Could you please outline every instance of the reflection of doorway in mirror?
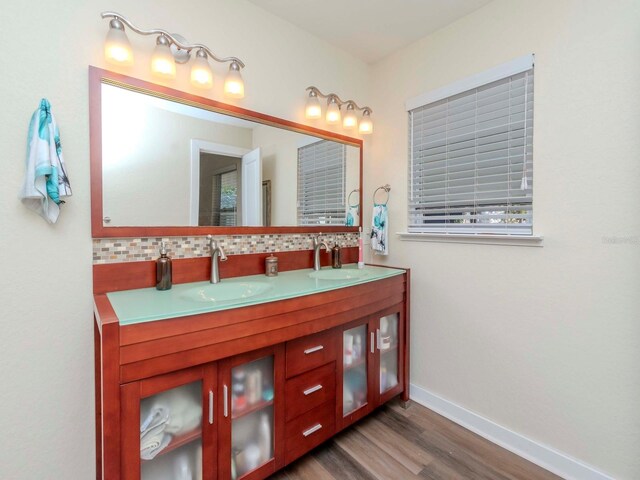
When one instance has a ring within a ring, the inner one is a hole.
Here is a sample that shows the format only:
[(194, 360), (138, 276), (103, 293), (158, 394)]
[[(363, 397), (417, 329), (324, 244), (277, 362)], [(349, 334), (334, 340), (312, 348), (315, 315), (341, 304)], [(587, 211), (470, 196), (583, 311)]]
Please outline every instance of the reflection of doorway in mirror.
[(262, 165), (260, 147), (252, 150), (200, 140), (191, 139), (190, 225), (205, 226), (263, 226)]

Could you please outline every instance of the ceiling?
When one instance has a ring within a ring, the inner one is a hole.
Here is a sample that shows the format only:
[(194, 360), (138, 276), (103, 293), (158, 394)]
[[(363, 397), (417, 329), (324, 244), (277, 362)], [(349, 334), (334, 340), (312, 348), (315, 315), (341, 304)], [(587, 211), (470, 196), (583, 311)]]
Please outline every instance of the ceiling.
[(374, 63), (401, 48), (451, 23), (490, 2), (492, 0), (248, 0), (252, 3), (348, 52), (367, 63)]

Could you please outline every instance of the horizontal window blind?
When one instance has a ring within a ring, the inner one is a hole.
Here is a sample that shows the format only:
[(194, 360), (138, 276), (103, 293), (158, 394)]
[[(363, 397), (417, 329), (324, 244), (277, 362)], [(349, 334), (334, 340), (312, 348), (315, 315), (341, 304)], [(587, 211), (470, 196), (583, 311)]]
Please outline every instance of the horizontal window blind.
[(219, 226), (237, 226), (237, 201), (238, 179), (238, 171), (235, 169), (230, 171), (218, 174), (212, 176), (212, 196), (210, 225)]
[(438, 233), (532, 235), (532, 197), (533, 69), (528, 70), (420, 107), (409, 110), (410, 154), (409, 191), (409, 232)]
[(335, 225), (344, 225), (345, 211), (345, 176), (346, 148), (344, 144), (323, 140), (298, 149), (298, 165), (297, 208), (299, 225), (318, 225), (322, 224)]

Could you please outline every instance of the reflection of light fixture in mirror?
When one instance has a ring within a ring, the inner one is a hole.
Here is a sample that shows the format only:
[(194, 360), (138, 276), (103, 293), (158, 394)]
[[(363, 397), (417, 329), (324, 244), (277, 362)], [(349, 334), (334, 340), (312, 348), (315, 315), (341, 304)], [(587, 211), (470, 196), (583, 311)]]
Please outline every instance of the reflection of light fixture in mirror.
[(363, 115), (358, 130), (360, 134), (370, 134), (373, 130), (373, 124), (370, 115), (373, 111), (369, 106), (360, 107), (352, 100), (342, 100), (334, 93), (323, 94), (320, 90), (313, 86), (306, 88), (309, 92), (305, 108), (305, 117), (308, 119), (319, 119), (322, 115), (322, 111), (319, 98), (327, 98), (327, 110), (325, 114), (326, 123), (330, 125), (340, 124), (341, 118), (340, 106), (346, 105), (346, 111), (342, 123), (344, 129), (348, 130), (355, 129), (358, 125), (358, 120), (356, 112), (362, 111)]
[(133, 54), (131, 46), (125, 32), (123, 23), (117, 18), (112, 18), (109, 24), (109, 30), (106, 38), (104, 47), (105, 57), (108, 62), (119, 65), (128, 66), (133, 65)]
[(157, 37), (155, 49), (151, 58), (151, 69), (154, 74), (162, 78), (173, 79), (176, 75), (176, 66), (174, 58), (171, 52), (168, 39), (162, 35)]
[(311, 90), (308, 97), (305, 108), (305, 117), (308, 119), (319, 119), (322, 115), (322, 111), (320, 103), (316, 93), (312, 90)]
[(211, 88), (213, 84), (213, 74), (207, 59), (208, 58), (206, 53), (203, 49), (199, 49), (196, 54), (191, 70), (191, 84), (200, 88)]
[(225, 79), (224, 88), (224, 92), (226, 96), (233, 98), (244, 98), (244, 83), (240, 73), (240, 67), (237, 62), (232, 62), (229, 67), (229, 71)]
[(221, 63), (230, 63), (230, 69), (225, 81), (225, 95), (234, 98), (244, 98), (244, 84), (240, 71), (246, 65), (236, 57), (219, 58), (204, 44), (188, 44), (182, 36), (161, 29), (141, 30), (120, 14), (113, 12), (102, 12), (102, 18), (110, 18), (109, 29), (105, 43), (105, 56), (108, 62), (123, 66), (129, 66), (133, 64), (133, 53), (128, 39), (125, 32), (125, 25), (132, 31), (141, 35), (157, 35), (156, 46), (152, 56), (151, 69), (154, 74), (167, 79), (176, 78), (176, 63), (182, 64), (190, 61), (192, 49), (196, 51), (195, 58), (191, 70), (191, 81), (193, 85), (203, 88), (210, 88), (213, 83), (213, 74), (208, 59)]
[(329, 98), (325, 119), (328, 125), (333, 125), (340, 123), (341, 117), (340, 108), (334, 96)]
[(371, 134), (373, 131), (373, 124), (370, 116), (371, 110), (366, 108), (363, 112), (363, 116), (360, 122), (359, 129), (359, 133), (364, 135), (365, 134)]
[(348, 130), (353, 129), (358, 125), (358, 121), (353, 104), (350, 101), (347, 106), (345, 115), (343, 119), (343, 128)]

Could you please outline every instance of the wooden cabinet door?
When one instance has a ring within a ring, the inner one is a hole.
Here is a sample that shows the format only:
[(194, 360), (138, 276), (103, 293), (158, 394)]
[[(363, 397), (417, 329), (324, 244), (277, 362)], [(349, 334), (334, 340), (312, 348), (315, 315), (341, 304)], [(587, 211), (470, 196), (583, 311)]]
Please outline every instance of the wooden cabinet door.
[(121, 385), (122, 445), (121, 477), (130, 480), (177, 480), (198, 478), (213, 480), (217, 478), (216, 460), (217, 450), (217, 436), (215, 421), (216, 364), (209, 364)]
[(219, 479), (249, 480), (266, 478), (284, 465), (284, 401), (285, 369), (284, 343), (233, 357), (222, 361), (219, 367), (219, 394), (222, 400), (218, 405), (218, 415), (221, 420), (218, 427), (219, 445)]
[(352, 322), (336, 330), (339, 336), (340, 356), (337, 367), (336, 412), (337, 426), (339, 430), (358, 420), (372, 411), (374, 407), (375, 376), (374, 371), (375, 341), (375, 330), (372, 316)]
[(375, 407), (379, 406), (404, 391), (404, 352), (406, 338), (405, 334), (404, 307), (400, 304), (384, 310), (374, 315), (373, 320), (375, 327)]

